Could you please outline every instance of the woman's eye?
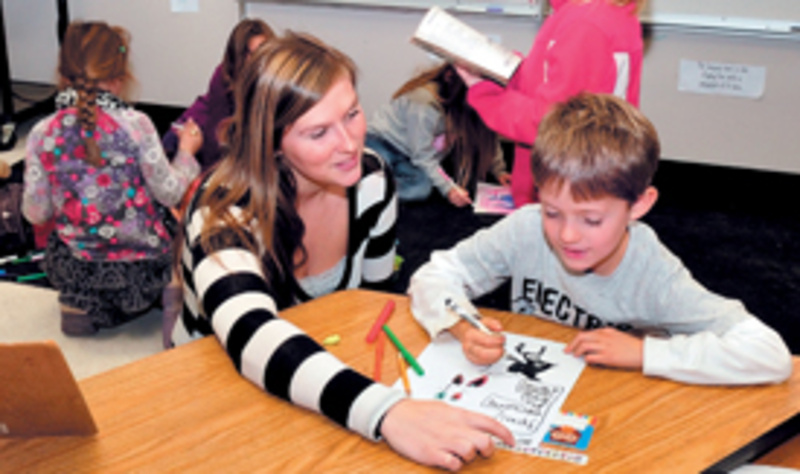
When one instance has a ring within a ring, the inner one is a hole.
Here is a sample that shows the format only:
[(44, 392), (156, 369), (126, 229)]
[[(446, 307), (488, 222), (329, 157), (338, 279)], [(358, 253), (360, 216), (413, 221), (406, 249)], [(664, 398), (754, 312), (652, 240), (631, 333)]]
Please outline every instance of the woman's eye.
[(318, 139), (323, 137), (327, 131), (327, 128), (320, 128), (312, 131), (309, 136), (313, 139)]
[(545, 213), (545, 217), (549, 219), (553, 219), (558, 218), (559, 215), (558, 212), (554, 211), (547, 211), (546, 209)]

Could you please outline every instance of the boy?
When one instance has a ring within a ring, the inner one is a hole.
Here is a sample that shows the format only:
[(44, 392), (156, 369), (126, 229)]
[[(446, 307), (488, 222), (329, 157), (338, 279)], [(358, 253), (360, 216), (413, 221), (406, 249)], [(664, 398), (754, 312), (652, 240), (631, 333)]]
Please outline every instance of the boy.
[[(511, 310), (584, 329), (565, 348), (588, 363), (643, 371), (647, 375), (700, 384), (752, 384), (784, 381), (791, 373), (791, 355), (779, 335), (747, 311), (741, 303), (712, 293), (696, 282), (677, 257), (668, 251), (648, 225), (637, 221), (653, 207), (659, 193), (650, 185), (661, 151), (654, 126), (632, 106), (613, 96), (582, 94), (555, 106), (542, 122), (532, 155), (532, 170), (539, 187), (540, 204), (524, 206), (490, 228), (479, 231), (450, 250), (438, 252), (413, 275), (409, 289), (414, 315), (433, 337), (447, 329), (460, 340), (467, 359), (480, 365), (496, 362), (503, 354), (504, 336), (480, 332), (444, 307), (448, 297), (468, 311), (475, 311), (469, 300), (492, 290), (511, 277)], [(503, 329), (498, 321), (485, 317), (484, 324), (497, 333)]]

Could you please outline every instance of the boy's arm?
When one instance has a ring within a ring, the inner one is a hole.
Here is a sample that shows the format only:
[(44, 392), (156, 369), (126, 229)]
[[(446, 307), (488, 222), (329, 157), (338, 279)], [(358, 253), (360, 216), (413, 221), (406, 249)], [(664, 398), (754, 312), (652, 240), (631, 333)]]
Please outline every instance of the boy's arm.
[(752, 316), (736, 323), (723, 334), (718, 335), (710, 331), (703, 331), (690, 335), (674, 335), (668, 339), (646, 337), (644, 343), (644, 364), (643, 371), (645, 375), (659, 376), (687, 383), (736, 385), (768, 383), (777, 383), (785, 380), (791, 375), (792, 365), (791, 354), (780, 336), (757, 318)]
[(752, 384), (778, 382), (786, 379), (792, 371), (791, 354), (782, 339), (776, 332), (746, 310), (740, 301), (713, 293), (698, 282), (679, 261), (671, 271), (664, 271), (665, 278), (651, 280), (654, 296), (651, 309), (654, 325), (665, 329), (670, 333), (670, 338), (645, 337), (643, 352), (643, 371), (646, 375), (659, 376), (690, 383), (711, 384)]
[(445, 308), (445, 299), (450, 298), (466, 311), (476, 311), (470, 300), (495, 289), (511, 276), (516, 252), (525, 249), (522, 239), (537, 233), (531, 227), (532, 213), (538, 213), (538, 206), (530, 206), (516, 211), (488, 229), (483, 229), (446, 251), (434, 251), (429, 262), (425, 264), (412, 276), (408, 292), (411, 298), (411, 309), (414, 316), (432, 337), (458, 323), (461, 319)]

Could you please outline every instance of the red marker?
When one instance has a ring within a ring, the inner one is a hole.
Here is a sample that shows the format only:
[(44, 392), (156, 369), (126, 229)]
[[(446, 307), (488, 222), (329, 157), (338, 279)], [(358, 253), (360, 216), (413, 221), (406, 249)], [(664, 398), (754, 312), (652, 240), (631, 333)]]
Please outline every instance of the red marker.
[(377, 382), (381, 382), (381, 372), (384, 349), (386, 336), (379, 332), (375, 349), (375, 360), (373, 380)]
[(392, 300), (388, 300), (383, 309), (366, 337), (366, 342), (371, 343), (375, 341), (383, 325), (387, 322), (393, 311), (395, 307), (395, 302)]

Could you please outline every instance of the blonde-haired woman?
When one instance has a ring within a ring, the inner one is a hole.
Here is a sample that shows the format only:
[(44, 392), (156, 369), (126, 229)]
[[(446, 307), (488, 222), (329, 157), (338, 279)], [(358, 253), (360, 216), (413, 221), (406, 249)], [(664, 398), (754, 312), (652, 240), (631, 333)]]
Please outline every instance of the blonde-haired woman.
[[(199, 188), (186, 213), (181, 258), (186, 310), (172, 334), (175, 344), (205, 334), (215, 334), (242, 375), (267, 392), (317, 412), (373, 441), (383, 437), (395, 451), (420, 463), (456, 469), (480, 455), (490, 455), (494, 449), (492, 435), (513, 444), (512, 434), (495, 420), (438, 403), (407, 400), (402, 392), (376, 383), (335, 359), (301, 330), (278, 316), (281, 309), (339, 289), (386, 285), (392, 277), (395, 246), (396, 193), (384, 161), (363, 148), (366, 125), (355, 90), (356, 70), (349, 58), (312, 37), (290, 33), (261, 47), (246, 64), (235, 90), (235, 112), (227, 126), (229, 153)], [(347, 315), (321, 315), (346, 319)]]

